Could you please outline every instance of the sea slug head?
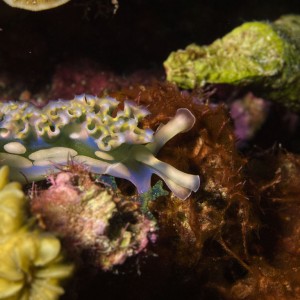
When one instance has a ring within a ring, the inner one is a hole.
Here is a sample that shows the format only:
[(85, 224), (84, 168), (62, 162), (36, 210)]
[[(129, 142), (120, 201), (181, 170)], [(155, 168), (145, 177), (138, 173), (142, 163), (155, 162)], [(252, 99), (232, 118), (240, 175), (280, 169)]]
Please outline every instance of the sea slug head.
[(200, 184), (200, 176), (185, 173), (164, 162), (157, 159), (155, 155), (163, 146), (166, 143), (177, 134), (190, 130), (193, 126), (195, 122), (195, 117), (187, 108), (180, 108), (177, 111), (175, 116), (166, 124), (160, 126), (153, 136), (153, 141), (144, 145), (138, 144), (131, 145), (131, 147), (126, 149), (126, 144), (122, 147), (117, 148), (113, 153), (114, 157), (118, 157), (119, 153), (127, 152), (127, 157), (122, 159), (122, 163), (115, 164), (111, 165), (107, 171), (108, 174), (127, 179), (134, 183), (140, 193), (146, 192), (150, 189), (151, 175), (155, 174), (162, 178), (173, 193), (180, 199), (186, 199), (190, 195), (192, 191), (196, 192), (199, 188)]

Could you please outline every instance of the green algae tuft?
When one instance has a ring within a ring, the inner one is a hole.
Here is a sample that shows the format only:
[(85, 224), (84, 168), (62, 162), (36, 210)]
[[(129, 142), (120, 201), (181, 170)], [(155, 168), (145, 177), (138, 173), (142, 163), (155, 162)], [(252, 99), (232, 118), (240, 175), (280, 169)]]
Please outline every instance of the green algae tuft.
[(249, 86), (259, 91), (261, 95), (267, 98), (278, 102), (295, 111), (300, 111), (300, 43), (299, 39), (300, 27), (300, 16), (296, 15), (285, 15), (273, 23), (267, 22), (247, 22), (236, 28), (222, 38), (215, 41), (210, 46), (199, 46), (195, 44), (190, 45), (184, 50), (179, 50), (170, 54), (164, 64), (167, 75), (167, 80), (172, 82), (183, 88), (191, 89), (208, 84), (228, 84), (236, 86)]

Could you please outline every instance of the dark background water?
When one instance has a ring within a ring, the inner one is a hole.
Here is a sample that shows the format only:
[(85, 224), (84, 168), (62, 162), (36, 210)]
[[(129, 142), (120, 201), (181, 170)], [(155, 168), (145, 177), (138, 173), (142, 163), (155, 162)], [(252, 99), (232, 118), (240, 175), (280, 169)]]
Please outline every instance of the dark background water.
[[(154, 73), (154, 78), (164, 79), (163, 62), (171, 52), (184, 47), (191, 43), (209, 44), (244, 22), (256, 20), (275, 20), (284, 14), (300, 14), (299, 0), (191, 0), (120, 0), (117, 12), (113, 13), (114, 7), (109, 0), (72, 0), (66, 4), (51, 10), (35, 12), (12, 8), (0, 0), (0, 99), (40, 99), (44, 100), (61, 98), (68, 99), (79, 93), (89, 93), (96, 94), (110, 82), (116, 80), (110, 76), (99, 74), (102, 70), (124, 78), (136, 71), (149, 70)], [(276, 139), (290, 149), (290, 137), (279, 133), (284, 126), (280, 124), (279, 129), (272, 131), (277, 133)], [(132, 80), (144, 83), (148, 74), (142, 76), (139, 74)], [(90, 81), (90, 86), (77, 87), (81, 81)], [(264, 146), (269, 147), (274, 143), (273, 135), (269, 142), (263, 142)]]
[(162, 63), (171, 51), (184, 47), (190, 43), (207, 44), (220, 37), (238, 25), (246, 21), (261, 20), (274, 20), (283, 14), (294, 13), (300, 13), (300, 5), (298, 0), (270, 0), (266, 1), (252, 0), (239, 1), (229, 0), (225, 1), (219, 0), (142, 0), (120, 0), (118, 12), (113, 15), (113, 7), (108, 0), (72, 0), (59, 8), (38, 12), (32, 12), (12, 8), (0, 1), (0, 67), (34, 76), (31, 72), (38, 72), (40, 78), (51, 70), (56, 63), (61, 61), (85, 57), (91, 58), (120, 72), (124, 72), (141, 68), (161, 67)]

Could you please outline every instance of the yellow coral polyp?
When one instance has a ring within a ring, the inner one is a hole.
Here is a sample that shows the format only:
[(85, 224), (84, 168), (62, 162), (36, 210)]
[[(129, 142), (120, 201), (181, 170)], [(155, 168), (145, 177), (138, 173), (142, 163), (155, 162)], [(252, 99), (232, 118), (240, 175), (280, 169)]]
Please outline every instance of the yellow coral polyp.
[(25, 217), (24, 212), (25, 198), (24, 194), (21, 189), (21, 185), (17, 182), (8, 183), (9, 169), (7, 166), (3, 166), (0, 170), (0, 218), (1, 222), (0, 231), (0, 236), (12, 233), (20, 228), (24, 222)]
[(53, 300), (58, 299), (60, 295), (65, 292), (60, 286), (60, 280), (69, 277), (73, 270), (73, 265), (62, 264), (61, 247), (59, 240), (51, 235), (44, 235), (38, 232), (28, 232), (21, 230), (1, 248), (0, 269), (0, 299), (13, 300), (33, 300), (38, 299)]
[(64, 264), (62, 260), (60, 241), (54, 236), (50, 234), (46, 234), (38, 230), (31, 231), (25, 210), (26, 199), (19, 183), (15, 182), (9, 183), (9, 167), (3, 166), (0, 170), (0, 299), (11, 300), (56, 300), (64, 291), (60, 284), (61, 279), (69, 277), (73, 270), (73, 266), (69, 264)]

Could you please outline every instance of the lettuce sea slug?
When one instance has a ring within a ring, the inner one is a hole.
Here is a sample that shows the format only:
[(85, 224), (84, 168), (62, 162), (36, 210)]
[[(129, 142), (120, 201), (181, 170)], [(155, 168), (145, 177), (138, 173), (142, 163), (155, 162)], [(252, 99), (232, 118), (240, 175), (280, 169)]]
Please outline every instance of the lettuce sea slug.
[(192, 191), (197, 191), (200, 184), (199, 176), (183, 173), (172, 166), (157, 159), (155, 155), (166, 142), (179, 133), (187, 131), (192, 128), (195, 122), (195, 118), (189, 110), (184, 108), (178, 109), (175, 116), (167, 124), (161, 125), (155, 133), (150, 129), (139, 128), (139, 122), (150, 113), (147, 109), (125, 100), (123, 110), (118, 109), (118, 101), (111, 97), (99, 98), (87, 95), (80, 95), (69, 101), (51, 101), (44, 107), (40, 109), (31, 104), (24, 102), (0, 102), (0, 165), (10, 165), (11, 171), (11, 179), (22, 181), (33, 181), (42, 179), (51, 170), (58, 172), (53, 166), (66, 163), (70, 159), (89, 166), (91, 172), (109, 175), (130, 180), (135, 186), (140, 194), (149, 190), (153, 173), (161, 177), (173, 193), (181, 199), (186, 199)]

